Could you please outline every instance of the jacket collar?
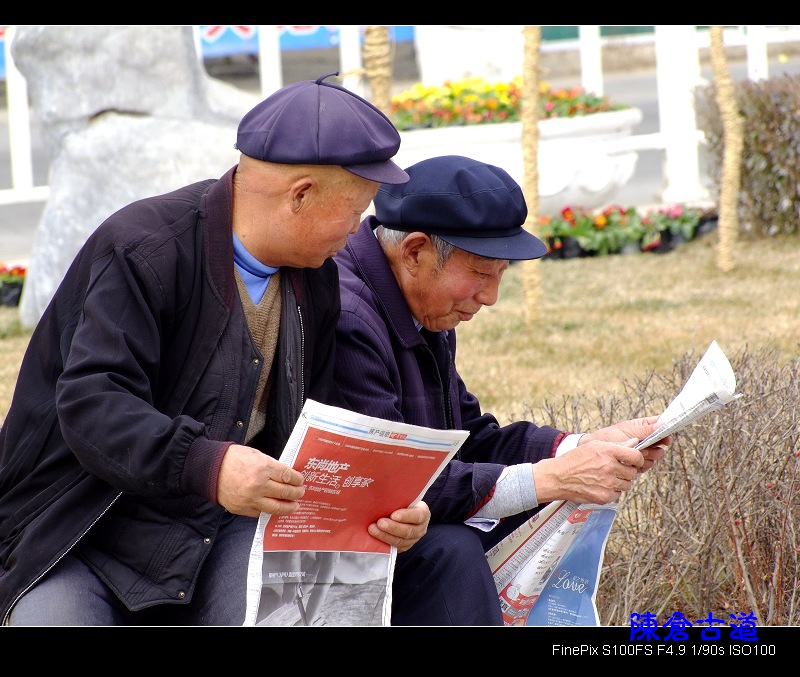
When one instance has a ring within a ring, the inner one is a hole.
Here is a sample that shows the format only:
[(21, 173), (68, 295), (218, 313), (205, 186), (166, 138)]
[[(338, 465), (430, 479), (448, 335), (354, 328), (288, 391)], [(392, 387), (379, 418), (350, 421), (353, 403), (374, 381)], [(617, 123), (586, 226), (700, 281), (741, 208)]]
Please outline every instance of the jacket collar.
[(358, 275), (375, 295), (376, 301), (382, 308), (391, 331), (395, 334), (402, 345), (408, 347), (425, 343), (416, 327), (412, 313), (405, 300), (384, 253), (381, 248), (373, 231), (379, 224), (374, 216), (369, 216), (361, 222), (356, 233), (350, 236), (346, 247)]
[(232, 224), (233, 202), (233, 176), (238, 165), (229, 170), (217, 181), (211, 184), (201, 203), (201, 218), (205, 219), (204, 257), (207, 263), (214, 285), (219, 291), (227, 306), (232, 308), (236, 294), (233, 272), (233, 245)]

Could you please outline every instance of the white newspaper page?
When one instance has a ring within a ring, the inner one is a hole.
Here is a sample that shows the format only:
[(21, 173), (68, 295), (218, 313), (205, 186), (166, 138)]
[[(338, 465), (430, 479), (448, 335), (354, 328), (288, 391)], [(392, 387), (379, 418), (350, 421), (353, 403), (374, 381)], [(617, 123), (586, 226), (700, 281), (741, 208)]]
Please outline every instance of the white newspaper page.
[[(602, 506), (555, 500), (486, 553), (494, 576), (505, 625), (571, 626), (599, 624), (595, 600), (607, 539), (616, 516), (617, 502)], [(642, 449), (685, 427), (707, 413), (720, 408), (742, 396), (735, 393), (735, 376), (726, 356), (714, 340), (701, 359), (681, 391), (659, 418), (659, 429), (635, 446)]]
[(390, 625), (391, 591), (396, 549), (368, 535), (368, 525), (400, 508), (416, 504), (468, 437), (468, 431), (438, 430), (375, 418), (308, 400), (280, 459), (304, 474), (306, 492), (296, 513), (276, 517), (261, 513), (251, 551), (248, 572), (246, 625), (310, 625), (363, 626)]
[(737, 399), (742, 398), (742, 394), (735, 394), (736, 379), (728, 359), (715, 340), (712, 342), (681, 391), (659, 418), (660, 427), (652, 434), (635, 446), (639, 449), (643, 449), (690, 424), (709, 412), (720, 408)]

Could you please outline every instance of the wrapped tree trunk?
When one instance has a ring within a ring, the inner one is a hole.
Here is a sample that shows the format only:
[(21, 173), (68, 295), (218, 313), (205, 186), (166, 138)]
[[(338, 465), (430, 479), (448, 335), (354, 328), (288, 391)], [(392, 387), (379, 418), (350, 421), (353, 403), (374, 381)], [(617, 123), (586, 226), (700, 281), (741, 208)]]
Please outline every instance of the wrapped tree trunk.
[(723, 125), (724, 140), (723, 163), (720, 185), (718, 230), (719, 234), (717, 265), (723, 271), (731, 271), (735, 267), (733, 254), (739, 228), (738, 217), (738, 202), (740, 189), (741, 159), (743, 144), (743, 121), (738, 111), (734, 87), (729, 74), (724, 47), (722, 26), (710, 26), (710, 51), (715, 85), (716, 99)]
[(373, 104), (389, 117), (391, 113), (392, 53), (392, 48), (388, 26), (365, 26), (362, 58), (366, 76), (371, 88), (371, 100)]
[[(538, 147), (539, 136), (538, 121), (539, 75), (539, 58), (541, 38), (541, 26), (524, 26), (524, 54), (521, 115), (523, 163), (524, 172), (523, 191), (528, 209), (528, 214), (524, 227), (532, 234), (536, 235), (539, 212), (539, 192)], [(540, 259), (522, 261), (526, 311), (526, 322), (530, 325), (540, 316), (542, 297)]]

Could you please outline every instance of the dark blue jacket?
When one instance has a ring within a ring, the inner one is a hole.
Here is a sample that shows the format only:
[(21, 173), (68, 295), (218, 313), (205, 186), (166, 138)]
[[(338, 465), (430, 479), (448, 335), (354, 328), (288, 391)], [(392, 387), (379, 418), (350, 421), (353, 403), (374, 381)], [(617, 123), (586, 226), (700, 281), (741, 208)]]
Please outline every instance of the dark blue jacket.
[[(235, 167), (219, 180), (208, 180), (129, 205), (111, 216), (87, 239), (35, 329), (24, 358), (10, 409), (0, 432), (0, 618), (4, 624), (15, 601), (72, 547), (94, 566), (132, 610), (163, 602), (188, 601), (224, 510), (216, 501), (216, 486), (221, 459), (231, 442), (243, 443), (263, 359), (250, 337), (233, 275), (232, 180)], [(250, 444), (278, 457), (307, 397), (331, 403), (334, 329), (339, 307), (337, 267), (329, 259), (320, 269), (283, 269), (282, 314), (266, 428)]]
[(470, 436), (424, 497), (431, 510), (433, 522), (460, 522), (469, 517), (490, 498), (504, 465), (537, 461), (551, 456), (564, 434), (554, 428), (526, 422), (517, 422), (501, 427), (490, 413), (482, 413), (478, 400), (467, 389), (455, 368), (456, 332), (417, 331), (409, 308), (373, 232), (378, 222), (371, 216), (366, 218), (344, 248), (335, 257), (339, 270), (342, 309), (337, 327), (336, 381), (348, 409), (377, 417), (440, 429), (461, 429), (470, 431)]

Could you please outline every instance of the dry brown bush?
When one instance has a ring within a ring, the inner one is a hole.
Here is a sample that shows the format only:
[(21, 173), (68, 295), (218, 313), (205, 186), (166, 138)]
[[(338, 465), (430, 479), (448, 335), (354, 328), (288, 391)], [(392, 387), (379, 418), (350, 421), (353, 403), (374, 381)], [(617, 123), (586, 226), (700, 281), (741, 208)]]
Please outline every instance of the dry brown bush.
[[(800, 369), (800, 360), (784, 363), (776, 350), (743, 351), (729, 356), (743, 398), (709, 414), (677, 434), (665, 459), (639, 478), (623, 499), (609, 536), (597, 594), (598, 612), (603, 625), (629, 625), (632, 613), (653, 613), (662, 622), (678, 611), (691, 620), (707, 618), (709, 613), (729, 624), (731, 615), (753, 612), (760, 625), (800, 625)], [(675, 361), (673, 371), (624, 380), (622, 392), (591, 399), (568, 397), (543, 402), (535, 420), (564, 429), (587, 430), (626, 418), (648, 415), (655, 406), (663, 409), (681, 389), (702, 355), (690, 353)]]

